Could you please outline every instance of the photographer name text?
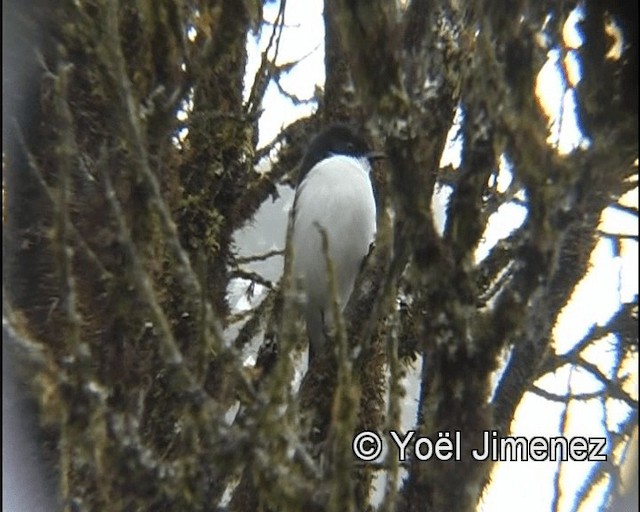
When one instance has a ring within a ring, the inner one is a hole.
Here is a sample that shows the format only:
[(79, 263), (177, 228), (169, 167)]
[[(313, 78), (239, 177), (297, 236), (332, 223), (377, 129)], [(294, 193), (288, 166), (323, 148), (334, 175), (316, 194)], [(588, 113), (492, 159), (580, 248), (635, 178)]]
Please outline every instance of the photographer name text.
[[(446, 432), (438, 432), (436, 436), (419, 436), (416, 431), (410, 430), (403, 434), (392, 430), (388, 432), (388, 450), (396, 450), (398, 459), (401, 463), (411, 457), (423, 461), (435, 460), (446, 461), (450, 460), (459, 461), (468, 454), (472, 458), (478, 461), (557, 461), (607, 461), (606, 437), (584, 437), (578, 436), (569, 438), (564, 436), (550, 437), (536, 436), (531, 438), (520, 436), (500, 436), (496, 430), (483, 431), (479, 446), (466, 448), (461, 431)], [(352, 448), (355, 456), (362, 461), (373, 461), (383, 453), (384, 440), (379, 433), (371, 431), (362, 431), (353, 439)]]

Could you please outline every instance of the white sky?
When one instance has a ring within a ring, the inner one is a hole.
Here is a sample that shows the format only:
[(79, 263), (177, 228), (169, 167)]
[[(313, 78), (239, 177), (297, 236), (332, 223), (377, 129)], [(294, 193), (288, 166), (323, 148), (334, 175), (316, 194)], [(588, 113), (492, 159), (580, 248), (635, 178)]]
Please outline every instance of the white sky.
[[(311, 0), (303, 2), (288, 2), (285, 14), (286, 27), (283, 32), (276, 62), (280, 65), (289, 63), (302, 59), (292, 72), (282, 77), (281, 84), (286, 91), (301, 99), (313, 98), (316, 86), (322, 86), (324, 82), (324, 25), (322, 21), (323, 6), (321, 1)], [(261, 117), (259, 125), (259, 146), (263, 146), (275, 138), (283, 128), (295, 120), (310, 115), (315, 109), (315, 105), (311, 104), (296, 106), (288, 99), (281, 95), (276, 86), (272, 84), (268, 87), (264, 100), (265, 114)], [(264, 32), (257, 38), (249, 38), (248, 51), (247, 80), (245, 86), (246, 99), (255, 74), (259, 67), (262, 53), (267, 47), (271, 33), (271, 27), (265, 27)], [(267, 21), (275, 22), (279, 8), (279, 2), (275, 2), (264, 5), (264, 16)]]
[[(593, 324), (604, 324), (617, 309), (620, 302), (629, 302), (638, 291), (638, 243), (630, 240), (622, 242), (620, 256), (615, 255), (611, 241), (601, 239), (591, 257), (590, 269), (573, 294), (571, 302), (565, 307), (554, 330), (555, 345), (560, 352), (568, 351)], [(278, 64), (306, 57), (280, 82), (288, 91), (301, 98), (312, 98), (314, 88), (324, 83), (324, 32), (321, 1), (288, 2)], [(549, 141), (562, 155), (590, 144), (581, 134), (574, 113), (575, 105), (573, 87), (580, 78), (580, 65), (575, 52), (569, 51), (564, 58), (566, 79), (559, 49), (551, 49), (538, 78), (536, 92), (540, 105), (550, 122)], [(497, 464), (480, 508), (484, 511), (509, 510), (517, 502), (519, 511), (549, 510), (553, 491), (552, 481), (557, 462), (512, 462)], [(282, 247), (292, 192), (282, 186), (282, 201), (264, 205), (252, 226), (239, 233), (236, 239), (240, 253), (245, 255)], [(528, 393), (521, 403), (512, 426), (513, 435), (538, 436), (558, 436), (562, 406)], [(266, 95), (264, 105), (265, 111), (260, 121), (260, 145), (268, 144), (284, 126), (301, 117), (309, 115), (315, 108), (314, 104), (295, 106), (271, 84)], [(527, 209), (514, 203), (503, 205), (490, 219), (483, 241), (476, 251), (476, 261), (483, 259), (494, 244), (523, 223)], [(567, 435), (602, 435), (602, 408), (596, 402), (571, 405)], [(587, 374), (564, 369), (542, 379), (539, 386), (559, 394), (566, 392), (569, 383), (574, 394), (599, 389), (599, 383)], [(581, 462), (563, 466), (562, 472), (562, 498), (559, 510), (570, 510), (575, 493), (590, 468), (589, 463)], [(601, 230), (613, 233), (638, 234), (636, 218), (609, 207), (602, 215)], [(271, 30), (267, 27), (260, 38), (249, 41), (249, 62), (247, 68), (247, 85), (251, 83)], [(609, 340), (601, 340), (589, 353), (589, 360), (596, 362), (606, 373), (612, 358)], [(565, 26), (564, 38), (567, 48), (578, 48), (582, 41), (574, 26), (581, 16), (576, 10)], [(436, 222), (442, 230), (444, 220), (443, 211), (450, 189), (443, 187), (436, 191), (434, 202)], [(417, 379), (415, 375), (415, 382), (409, 382), (404, 416), (408, 430), (413, 417)], [(459, 166), (460, 142), (451, 137), (448, 151), (443, 157), (442, 165)], [(238, 310), (249, 308), (251, 303), (243, 294), (247, 284), (236, 282), (231, 293)], [(503, 191), (511, 181), (509, 163), (502, 159), (497, 180)], [(265, 18), (274, 21), (278, 10), (278, 2), (265, 5)], [(637, 189), (625, 197), (625, 204), (637, 207)], [(272, 274), (269, 278), (278, 279), (272, 262), (259, 269)], [(600, 499), (592, 499), (584, 510), (600, 510)], [(630, 365), (637, 386), (637, 357)]]

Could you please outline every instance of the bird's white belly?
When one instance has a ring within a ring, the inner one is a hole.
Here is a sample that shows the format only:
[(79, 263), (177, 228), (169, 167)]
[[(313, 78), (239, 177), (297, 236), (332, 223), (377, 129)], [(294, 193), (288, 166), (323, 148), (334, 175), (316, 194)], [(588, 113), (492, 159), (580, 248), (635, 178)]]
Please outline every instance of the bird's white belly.
[(294, 277), (299, 281), (306, 296), (307, 321), (310, 315), (330, 314), (332, 298), (330, 291), (325, 254), (322, 245), (321, 229), (325, 232), (328, 240), (328, 255), (332, 261), (337, 291), (337, 299), (341, 308), (345, 306), (351, 293), (362, 262), (375, 236), (376, 228), (376, 207), (370, 180), (363, 164), (368, 167), (368, 163), (342, 156), (335, 156), (322, 161), (312, 168), (299, 187), (296, 200), (292, 241), (293, 245), (293, 265)]

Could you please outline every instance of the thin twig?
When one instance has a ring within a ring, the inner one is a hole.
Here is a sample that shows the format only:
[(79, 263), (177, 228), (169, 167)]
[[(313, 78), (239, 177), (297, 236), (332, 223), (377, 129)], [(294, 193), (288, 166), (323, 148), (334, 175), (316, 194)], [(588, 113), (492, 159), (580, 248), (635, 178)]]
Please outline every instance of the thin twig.
[(237, 264), (252, 263), (250, 262), (264, 261), (273, 257), (278, 256), (284, 256), (285, 252), (284, 250), (275, 249), (277, 250), (272, 250), (262, 254), (250, 256), (240, 257), (235, 257), (235, 263)]

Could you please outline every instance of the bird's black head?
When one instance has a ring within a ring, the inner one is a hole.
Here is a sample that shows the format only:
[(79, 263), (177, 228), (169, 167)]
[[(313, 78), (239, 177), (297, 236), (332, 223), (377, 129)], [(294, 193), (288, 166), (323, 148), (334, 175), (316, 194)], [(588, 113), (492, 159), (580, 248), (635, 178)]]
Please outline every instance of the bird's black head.
[(324, 159), (334, 155), (343, 155), (357, 157), (375, 158), (378, 154), (373, 154), (364, 138), (355, 133), (349, 126), (342, 124), (332, 124), (314, 138), (310, 144), (302, 160), (298, 180), (299, 183), (316, 164)]

